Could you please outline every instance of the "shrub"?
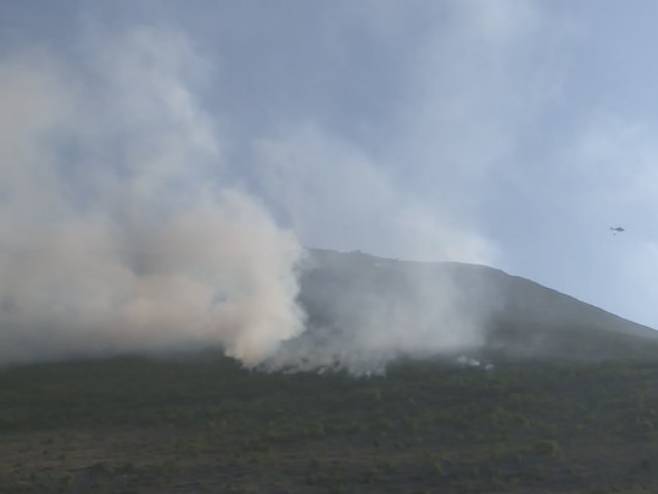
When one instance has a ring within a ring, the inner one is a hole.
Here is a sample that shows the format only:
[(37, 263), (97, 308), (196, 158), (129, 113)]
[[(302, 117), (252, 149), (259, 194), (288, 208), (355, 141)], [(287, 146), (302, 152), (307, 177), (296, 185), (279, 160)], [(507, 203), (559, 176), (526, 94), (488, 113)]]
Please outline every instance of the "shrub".
[(561, 453), (561, 449), (558, 442), (554, 440), (539, 440), (534, 443), (533, 448), (535, 453), (543, 456), (556, 457)]

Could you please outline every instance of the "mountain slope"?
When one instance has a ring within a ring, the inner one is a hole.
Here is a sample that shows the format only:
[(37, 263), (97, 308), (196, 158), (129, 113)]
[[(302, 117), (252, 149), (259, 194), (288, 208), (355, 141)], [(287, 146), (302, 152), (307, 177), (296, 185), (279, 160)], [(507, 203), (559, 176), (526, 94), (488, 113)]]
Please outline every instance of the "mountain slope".
[(499, 270), (484, 266), (458, 263), (425, 263), (385, 259), (356, 252), (348, 253), (311, 249), (302, 267), (300, 301), (308, 314), (310, 331), (296, 345), (304, 344), (306, 350), (332, 352), (337, 359), (352, 359), (375, 355), (385, 359), (397, 354), (426, 355), (437, 353), (474, 353), (492, 358), (513, 358), (587, 360), (630, 358), (650, 359), (658, 355), (658, 332), (622, 318), (526, 279), (509, 275)]

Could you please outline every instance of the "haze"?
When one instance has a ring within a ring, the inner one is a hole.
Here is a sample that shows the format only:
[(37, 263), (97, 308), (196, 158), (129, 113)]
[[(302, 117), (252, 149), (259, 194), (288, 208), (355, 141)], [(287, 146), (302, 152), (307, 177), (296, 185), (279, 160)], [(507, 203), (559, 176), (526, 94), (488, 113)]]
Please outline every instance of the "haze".
[[(247, 362), (257, 362), (281, 341), (300, 333), (305, 320), (293, 303), (298, 290), (293, 271), (303, 246), (362, 251), (391, 258), (464, 261), (492, 265), (536, 281), (643, 324), (658, 326), (653, 304), (658, 296), (658, 179), (654, 90), (658, 76), (650, 61), (658, 7), (652, 2), (569, 2), (565, 1), (309, 2), (289, 0), (284, 2), (4, 2), (0, 7), (0, 237), (3, 259), (3, 322), (14, 328), (2, 337), (28, 354), (35, 350), (23, 327), (39, 334), (44, 323), (64, 327), (74, 314), (81, 331), (92, 326), (107, 335), (95, 347), (117, 346), (116, 327), (140, 328), (129, 337), (142, 343), (155, 327), (165, 326), (166, 342), (179, 342), (173, 327), (194, 319), (184, 342), (218, 340)], [(63, 281), (59, 268), (73, 262), (78, 276)], [(239, 308), (216, 307), (220, 293), (239, 302)], [(89, 286), (88, 272), (114, 287)], [(206, 260), (223, 275), (208, 275)], [(627, 231), (612, 236), (611, 226), (623, 226)], [(62, 302), (61, 285), (73, 287)], [(172, 295), (183, 305), (168, 308)]]

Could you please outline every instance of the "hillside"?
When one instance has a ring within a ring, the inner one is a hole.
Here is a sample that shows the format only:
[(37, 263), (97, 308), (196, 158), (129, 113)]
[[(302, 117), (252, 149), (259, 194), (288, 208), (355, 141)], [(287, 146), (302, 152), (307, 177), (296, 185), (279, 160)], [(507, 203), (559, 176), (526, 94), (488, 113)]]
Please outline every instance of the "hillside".
[[(358, 254), (311, 251), (303, 267), (301, 300), (309, 314), (309, 332), (285, 345), (283, 354), (309, 364), (337, 360), (350, 370), (361, 371), (387, 363), (387, 373), (360, 377), (344, 372), (270, 372), (248, 369), (216, 350), (164, 358), (126, 357), (24, 365), (0, 369), (0, 493), (181, 493), (368, 493), (531, 494), (630, 493), (658, 492), (658, 365), (655, 332), (532, 282), (487, 267), (450, 263), (430, 264), (395, 261)], [(457, 354), (496, 362), (491, 371), (450, 363)], [(451, 359), (396, 359), (391, 357), (448, 355)]]
[(459, 263), (424, 263), (385, 259), (357, 252), (347, 253), (312, 249), (303, 265), (300, 300), (309, 316), (309, 333), (301, 339), (322, 339), (324, 335), (331, 334), (329, 347), (337, 351), (381, 351), (407, 353), (474, 353), (492, 358), (599, 360), (622, 358), (651, 359), (658, 354), (658, 333), (652, 329), (621, 318), (598, 308), (524, 278), (509, 275), (502, 271), (485, 266)]

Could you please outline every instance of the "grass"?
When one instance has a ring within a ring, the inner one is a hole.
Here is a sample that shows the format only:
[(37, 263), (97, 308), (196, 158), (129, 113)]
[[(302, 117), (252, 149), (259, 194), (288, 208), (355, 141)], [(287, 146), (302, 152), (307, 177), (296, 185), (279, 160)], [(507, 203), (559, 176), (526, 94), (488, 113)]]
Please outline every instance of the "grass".
[(493, 372), (453, 367), (437, 362), (402, 362), (390, 368), (386, 377), (354, 378), (346, 374), (268, 374), (241, 368), (234, 360), (209, 354), (183, 360), (120, 358), (15, 367), (0, 371), (0, 493), (109, 492), (352, 493), (531, 493), (658, 492), (658, 362), (613, 362), (584, 365), (511, 363), (499, 365)]

